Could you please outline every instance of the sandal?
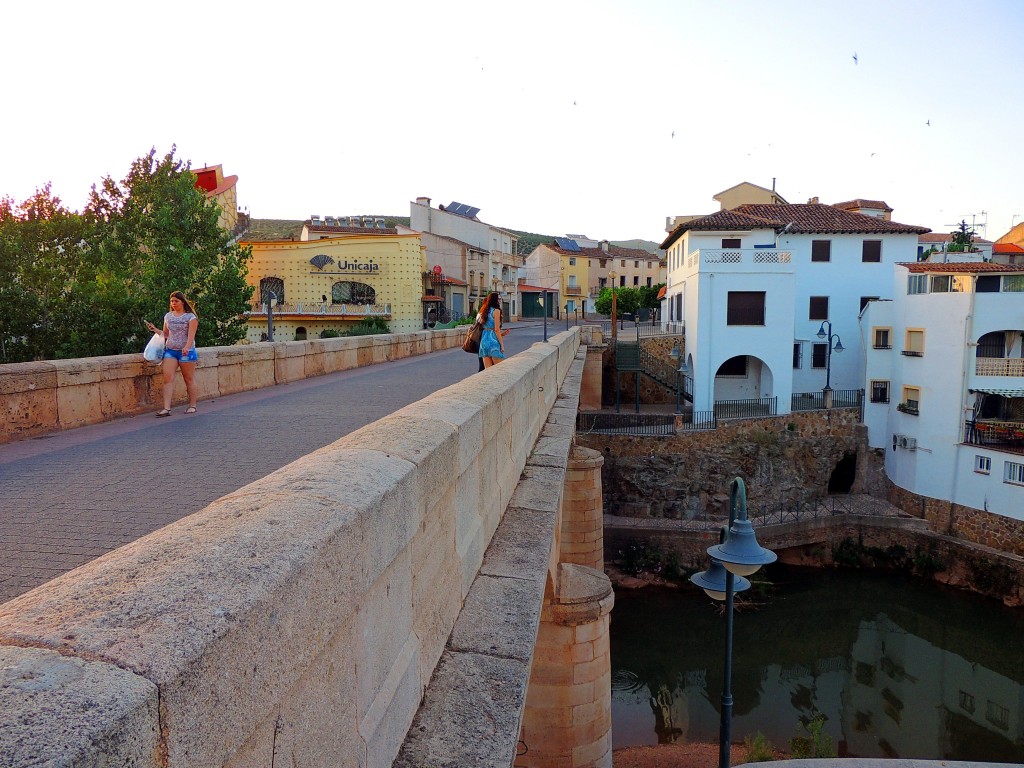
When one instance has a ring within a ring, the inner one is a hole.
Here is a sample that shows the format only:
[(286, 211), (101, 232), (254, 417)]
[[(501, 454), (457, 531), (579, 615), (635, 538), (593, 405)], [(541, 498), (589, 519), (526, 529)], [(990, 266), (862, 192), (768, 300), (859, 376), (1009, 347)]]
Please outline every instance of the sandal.
[(156, 413), (156, 417), (166, 417), (171, 415), (171, 410), (167, 409), (162, 409)]
[(194, 406), (190, 406), (183, 412), (186, 414), (193, 414), (197, 413), (197, 408)]

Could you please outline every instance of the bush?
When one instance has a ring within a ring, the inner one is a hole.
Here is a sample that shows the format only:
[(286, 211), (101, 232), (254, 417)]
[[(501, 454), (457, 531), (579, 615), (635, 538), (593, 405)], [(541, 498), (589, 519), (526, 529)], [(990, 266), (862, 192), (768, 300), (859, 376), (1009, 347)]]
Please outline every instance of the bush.
[(335, 329), (326, 329), (321, 332), (319, 336), (321, 339), (334, 338), (340, 337), (340, 332)]
[(746, 762), (761, 762), (774, 761), (775, 757), (775, 752), (774, 747), (760, 731), (752, 736), (748, 736), (744, 739), (744, 743), (746, 750)]
[(806, 723), (800, 723), (800, 727), (806, 732), (806, 736), (799, 734), (790, 739), (790, 750), (794, 759), (820, 758), (833, 758), (838, 755), (832, 738), (823, 731), (826, 718), (824, 714), (819, 713)]

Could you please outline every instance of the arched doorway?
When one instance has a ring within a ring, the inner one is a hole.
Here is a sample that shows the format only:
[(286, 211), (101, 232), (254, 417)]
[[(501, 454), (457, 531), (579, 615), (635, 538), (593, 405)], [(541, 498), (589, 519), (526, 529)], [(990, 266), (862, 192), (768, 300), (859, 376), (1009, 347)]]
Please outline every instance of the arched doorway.
[(331, 299), (331, 304), (348, 304), (371, 305), (376, 304), (375, 289), (371, 286), (362, 283), (350, 281), (340, 281), (332, 284)]
[(723, 361), (716, 370), (714, 386), (714, 401), (757, 399), (773, 396), (773, 376), (767, 364), (758, 357), (750, 355), (738, 355)]

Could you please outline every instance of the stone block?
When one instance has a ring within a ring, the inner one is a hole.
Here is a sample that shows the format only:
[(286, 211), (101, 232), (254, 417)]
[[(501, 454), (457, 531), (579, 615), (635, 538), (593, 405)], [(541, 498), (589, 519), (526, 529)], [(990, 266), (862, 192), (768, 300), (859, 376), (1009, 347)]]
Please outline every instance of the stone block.
[(64, 656), (52, 650), (0, 646), (0, 711), (4, 727), (0, 729), (0, 764), (7, 766), (52, 765), (100, 765), (96, 758), (102, 755), (104, 765), (156, 765), (159, 742), (159, 699), (156, 685), (130, 672), (109, 664)]
[(305, 352), (306, 342), (298, 341), (275, 341), (272, 345), (274, 350), (275, 376), (275, 383), (282, 384), (301, 380), (305, 373)]
[(521, 579), (480, 575), (474, 581), (449, 640), (449, 648), (453, 651), (465, 651), (518, 659), (528, 663), (532, 657), (543, 598), (543, 582), (532, 582)]

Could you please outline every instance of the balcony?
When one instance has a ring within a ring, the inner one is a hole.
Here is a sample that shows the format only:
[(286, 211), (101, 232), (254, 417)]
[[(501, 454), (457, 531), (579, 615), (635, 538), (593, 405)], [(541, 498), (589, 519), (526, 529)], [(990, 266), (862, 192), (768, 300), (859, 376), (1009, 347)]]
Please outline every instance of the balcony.
[(582, 296), (582, 288), (578, 286), (568, 286), (565, 290), (567, 296)]
[(686, 265), (690, 269), (707, 266), (717, 271), (733, 269), (740, 271), (750, 271), (751, 267), (768, 271), (793, 272), (792, 252), (786, 250), (766, 249), (699, 249), (692, 252), (687, 256)]
[(964, 443), (1012, 453), (1024, 454), (1024, 421), (1010, 421), (986, 420), (984, 421), (965, 421), (964, 438)]
[[(378, 317), (391, 318), (391, 304), (335, 304), (320, 302), (300, 302), (294, 304), (288, 303), (278, 304), (273, 309), (274, 316), (307, 317), (313, 317), (317, 316), (335, 319), (360, 319), (366, 317)], [(254, 302), (246, 315), (255, 317), (266, 316), (266, 306), (259, 303)]]
[(975, 374), (981, 376), (1018, 377), (1024, 377), (1024, 358), (986, 358), (980, 357), (976, 359)]

